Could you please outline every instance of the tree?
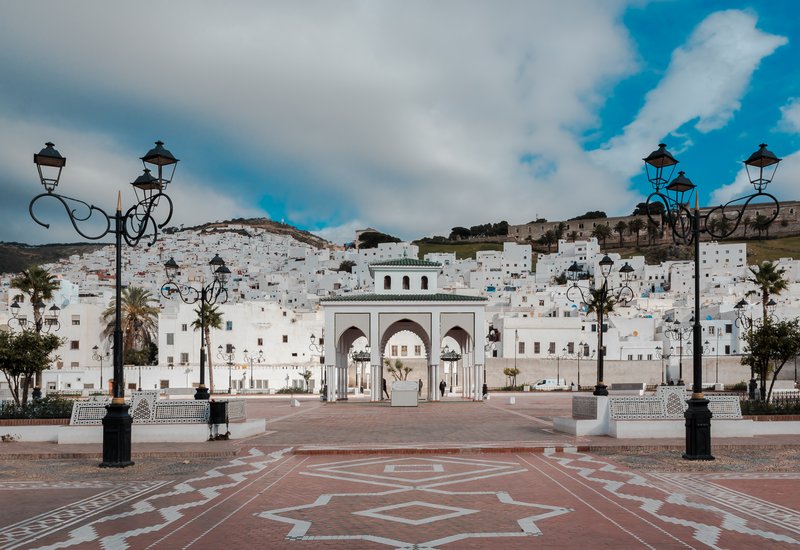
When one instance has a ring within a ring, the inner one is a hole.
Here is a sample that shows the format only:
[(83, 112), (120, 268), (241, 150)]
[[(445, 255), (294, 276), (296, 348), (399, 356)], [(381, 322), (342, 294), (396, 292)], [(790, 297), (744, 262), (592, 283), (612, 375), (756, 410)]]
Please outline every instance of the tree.
[(594, 228), (592, 232), (592, 236), (602, 242), (603, 247), (605, 247), (607, 238), (611, 237), (612, 231), (608, 226), (604, 224), (599, 224)]
[(639, 237), (640, 233), (645, 227), (645, 221), (641, 218), (634, 218), (628, 222), (627, 226), (629, 231), (631, 235), (635, 236), (636, 240), (636, 246), (639, 247)]
[(18, 333), (0, 332), (0, 370), (4, 375), (16, 405), (27, 406), (28, 394), (35, 376), (40, 372), (48, 368), (53, 360), (51, 356), (63, 343), (62, 339), (52, 334), (44, 334), (33, 331), (22, 331)]
[[(120, 321), (123, 338), (123, 350), (137, 350), (150, 349), (149, 344), (154, 341), (157, 331), (157, 323), (160, 310), (155, 299), (149, 291), (139, 287), (130, 286), (122, 290), (121, 309), (121, 317)], [(103, 337), (108, 338), (113, 337), (115, 325), (115, 317), (116, 299), (112, 298), (108, 306), (102, 313), (102, 321), (107, 324), (103, 332)]]
[(620, 248), (623, 247), (624, 241), (624, 233), (627, 231), (628, 225), (625, 221), (620, 220), (613, 228), (614, 232), (618, 233), (619, 237), (620, 245), (619, 243)]
[(569, 221), (577, 220), (594, 219), (606, 218), (607, 216), (605, 212), (601, 211), (589, 211), (584, 214), (570, 219)]
[(551, 246), (557, 242), (556, 236), (554, 230), (548, 230), (536, 241), (543, 246), (547, 246), (548, 254), (551, 250)]
[(358, 248), (362, 249), (377, 248), (379, 243), (395, 243), (400, 242), (400, 239), (377, 231), (368, 231), (359, 235)]
[(311, 371), (307, 370), (303, 371), (301, 375), (305, 382), (306, 386), (306, 392), (310, 392), (310, 384), (309, 382), (312, 375)]
[(208, 368), (209, 382), (209, 390), (212, 394), (214, 390), (214, 385), (212, 355), (211, 329), (221, 330), (222, 326), (223, 316), (218, 307), (206, 303), (195, 309), (196, 318), (192, 323), (192, 329), (197, 330), (202, 330), (201, 315), (201, 307), (205, 325), (203, 337), (206, 345), (206, 360)]
[(521, 373), (521, 370), (516, 367), (506, 367), (503, 371), (506, 376), (511, 380), (511, 386), (516, 387), (517, 380), (517, 376)]
[(651, 221), (653, 220), (648, 220), (647, 224), (647, 228), (648, 244), (652, 245), (659, 236), (660, 234), (660, 226), (659, 222)]
[[(47, 270), (39, 266), (33, 266), (28, 269), (23, 271), (11, 281), (11, 287), (19, 290), (28, 296), (30, 304), (35, 304), (41, 301), (52, 299), (54, 292), (59, 288), (60, 284), (56, 277)], [(41, 312), (34, 307), (33, 310), (35, 325), (39, 331), (42, 324)]]
[[(750, 266), (749, 271), (754, 275), (747, 281), (756, 285), (759, 289), (762, 306), (762, 319), (768, 319), (767, 305), (772, 294), (777, 295), (788, 288), (788, 282), (784, 277), (785, 269), (770, 261), (765, 261), (756, 266)], [(750, 291), (748, 295), (756, 292)]]
[(649, 204), (649, 208), (647, 202), (638, 203), (635, 209), (631, 215), (633, 216), (642, 215), (648, 215), (648, 209), (651, 216), (658, 216), (663, 215), (664, 211), (664, 207), (663, 203), (659, 202), (654, 202)]
[(400, 359), (396, 359), (393, 365), (388, 358), (384, 358), (384, 363), (387, 368), (387, 371), (393, 376), (395, 380), (399, 381), (403, 380), (407, 380), (408, 376), (413, 369), (404, 365)]
[(450, 240), (461, 240), (468, 239), (471, 235), (471, 231), (467, 228), (459, 226), (452, 228), (449, 237)]
[(718, 217), (712, 218), (708, 220), (708, 225), (711, 232), (715, 234), (722, 235), (726, 235), (731, 229), (732, 225), (732, 221), (728, 218), (723, 215)]
[[(760, 394), (761, 400), (769, 401), (778, 375), (787, 362), (800, 354), (800, 322), (797, 318), (790, 321), (780, 321), (774, 322), (767, 318), (765, 322), (760, 324), (752, 330), (745, 333), (744, 338), (746, 344), (745, 355), (741, 358), (741, 363), (749, 366), (758, 373), (761, 381)], [(771, 373), (772, 377), (768, 392), (766, 388), (766, 380)]]
[(352, 273), (353, 266), (354, 268), (356, 264), (354, 261), (350, 260), (343, 260), (340, 264), (338, 269), (341, 273), (342, 272)]
[(751, 223), (751, 226), (757, 231), (759, 235), (759, 240), (763, 232), (768, 240), (769, 237), (769, 226), (771, 225), (772, 219), (762, 214), (758, 214), (755, 218)]
[(743, 238), (745, 238), (746, 240), (747, 234), (747, 229), (751, 227), (751, 221), (752, 221), (750, 216), (744, 216), (742, 223), (744, 229)]
[(574, 242), (577, 240), (578, 236), (578, 232), (574, 230), (572, 231), (570, 231), (568, 235), (568, 239)]
[(563, 222), (559, 222), (554, 230), (555, 240), (557, 241), (562, 239), (566, 230), (567, 226), (566, 222), (561, 221)]

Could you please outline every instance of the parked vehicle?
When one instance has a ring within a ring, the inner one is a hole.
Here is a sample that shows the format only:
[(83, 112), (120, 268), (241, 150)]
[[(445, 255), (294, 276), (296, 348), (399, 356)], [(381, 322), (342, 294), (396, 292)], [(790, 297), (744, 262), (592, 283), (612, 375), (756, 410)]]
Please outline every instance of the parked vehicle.
[(571, 388), (567, 384), (565, 379), (539, 379), (532, 387), (533, 390), (542, 390), (546, 391), (555, 390), (568, 390)]

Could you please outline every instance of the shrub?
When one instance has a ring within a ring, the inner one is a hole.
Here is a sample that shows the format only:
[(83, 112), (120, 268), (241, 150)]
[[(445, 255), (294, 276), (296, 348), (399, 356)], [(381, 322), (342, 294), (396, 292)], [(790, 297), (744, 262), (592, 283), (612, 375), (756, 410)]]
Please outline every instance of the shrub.
[(745, 400), (741, 401), (742, 415), (783, 415), (800, 414), (800, 398), (793, 396), (787, 397), (774, 397), (770, 402), (759, 400)]
[(66, 399), (62, 397), (49, 395), (44, 398), (30, 401), (25, 407), (18, 406), (13, 402), (6, 402), (0, 405), (0, 418), (7, 419), (37, 419), (60, 418), (69, 418), (71, 415), (74, 401), (70, 399)]
[(732, 386), (731, 390), (734, 391), (745, 392), (748, 390), (747, 383), (743, 381), (740, 381)]
[(283, 388), (276, 390), (275, 394), (300, 394), (311, 393), (311, 392), (305, 389), (295, 388)]

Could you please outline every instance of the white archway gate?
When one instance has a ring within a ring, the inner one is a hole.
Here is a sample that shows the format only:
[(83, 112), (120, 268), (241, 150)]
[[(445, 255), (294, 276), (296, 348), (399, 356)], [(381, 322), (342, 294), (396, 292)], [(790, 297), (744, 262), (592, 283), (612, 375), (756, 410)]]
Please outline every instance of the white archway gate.
[(366, 337), (370, 346), (370, 401), (380, 401), (382, 397), (383, 353), (390, 338), (399, 331), (409, 331), (417, 335), (424, 344), (427, 360), (427, 398), (436, 401), (440, 399), (438, 388), (444, 374), (440, 359), (443, 338), (451, 336), (460, 345), (462, 357), (460, 369), (463, 397), (480, 401), (483, 397), (482, 388), (484, 376), (485, 307), (486, 299), (482, 297), (439, 293), (435, 290), (440, 263), (404, 258), (369, 265), (374, 280), (379, 282), (374, 293), (344, 295), (320, 300), (325, 320), (325, 334), (329, 335), (325, 352), (327, 400), (333, 402), (347, 397), (347, 376), (348, 354), (353, 343), (360, 337)]

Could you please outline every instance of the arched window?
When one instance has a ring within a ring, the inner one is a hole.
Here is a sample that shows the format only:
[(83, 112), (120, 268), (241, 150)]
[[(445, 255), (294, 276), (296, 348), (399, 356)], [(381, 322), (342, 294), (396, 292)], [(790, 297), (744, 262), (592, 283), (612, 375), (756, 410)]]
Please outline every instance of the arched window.
[(391, 289), (391, 277), (387, 275), (384, 278), (384, 289), (387, 290)]
[(428, 277), (426, 276), (422, 276), (421, 279), (421, 289), (424, 290), (428, 290)]
[(409, 290), (410, 288), (410, 278), (407, 276), (403, 276), (402, 281), (402, 286), (403, 290)]

